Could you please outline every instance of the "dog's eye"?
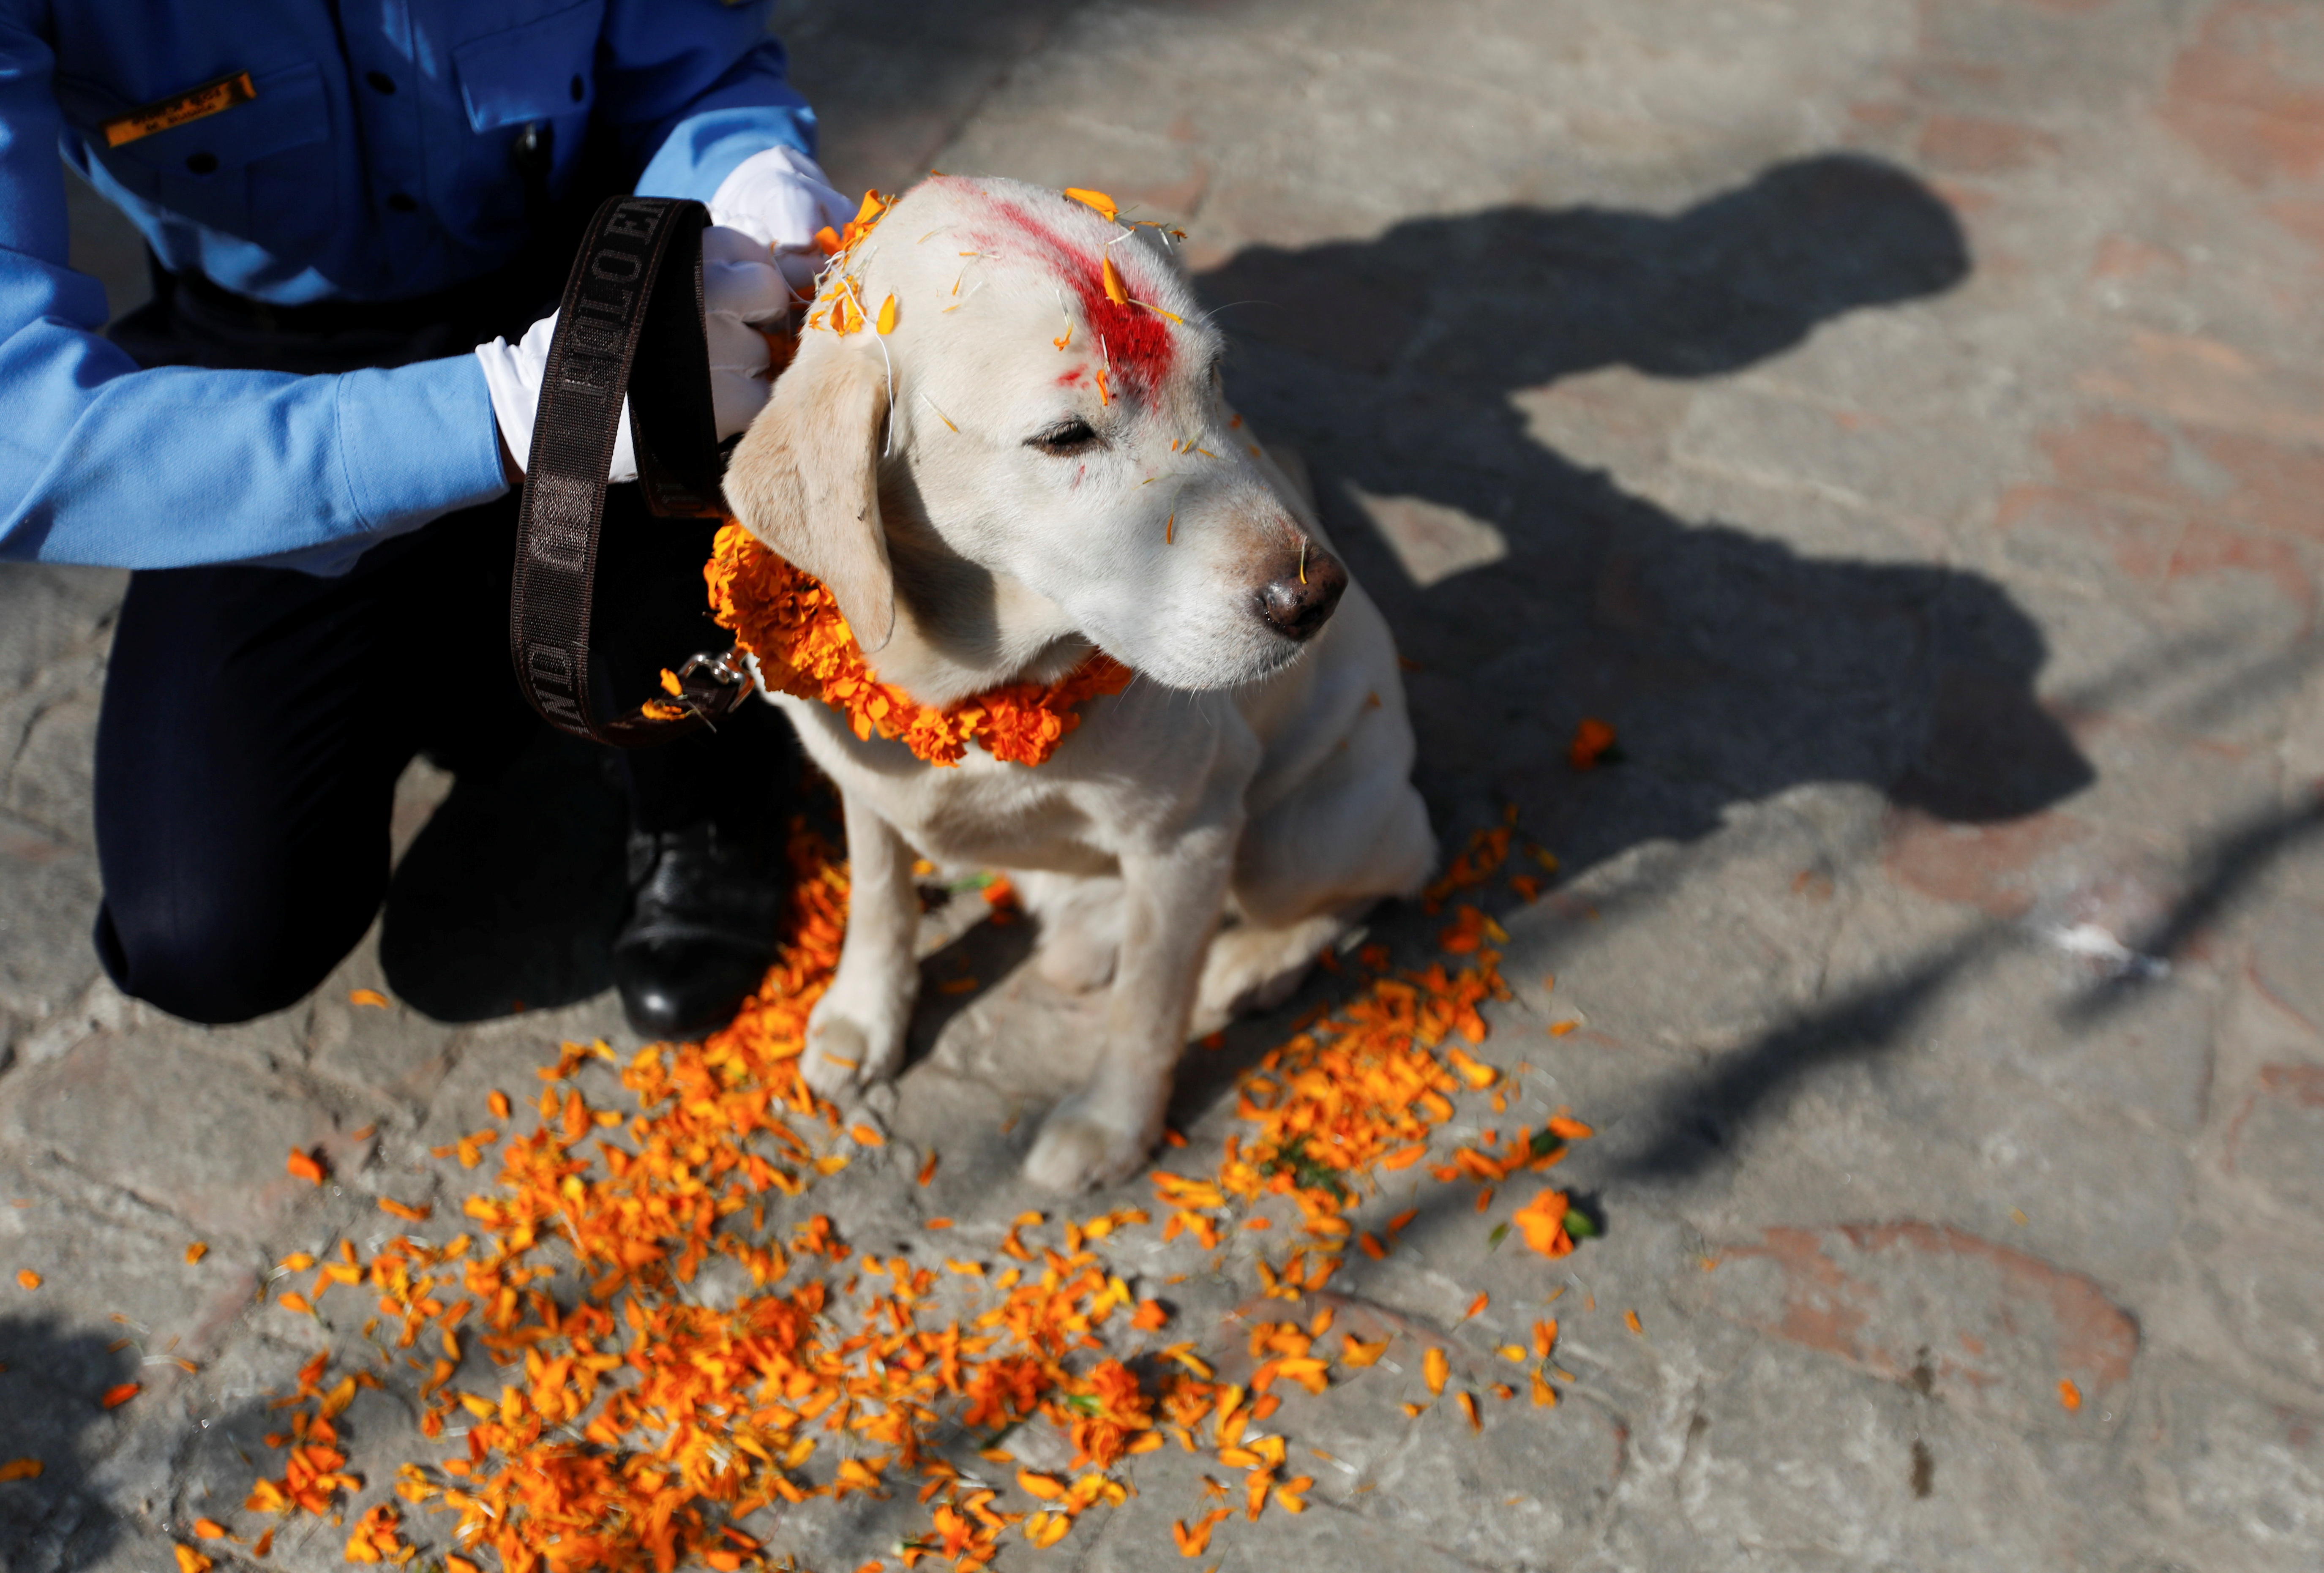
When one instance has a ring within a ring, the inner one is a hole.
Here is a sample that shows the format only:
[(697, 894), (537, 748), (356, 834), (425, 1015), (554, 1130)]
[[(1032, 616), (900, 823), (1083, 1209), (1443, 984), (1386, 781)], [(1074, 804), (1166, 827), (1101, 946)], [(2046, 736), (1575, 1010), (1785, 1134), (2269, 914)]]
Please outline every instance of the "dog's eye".
[(1027, 444), (1054, 456), (1070, 456), (1085, 451), (1101, 441), (1099, 435), (1087, 421), (1078, 417), (1072, 417), (1029, 438)]

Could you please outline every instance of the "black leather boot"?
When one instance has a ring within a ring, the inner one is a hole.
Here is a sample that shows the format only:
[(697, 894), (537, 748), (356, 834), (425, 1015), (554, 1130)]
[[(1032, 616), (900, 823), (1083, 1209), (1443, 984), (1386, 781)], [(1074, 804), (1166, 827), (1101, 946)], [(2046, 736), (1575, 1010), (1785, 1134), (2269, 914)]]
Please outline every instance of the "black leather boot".
[(729, 1024), (743, 1000), (755, 991), (772, 961), (788, 881), (764, 843), (770, 837), (749, 842), (706, 822), (658, 833), (632, 833), (629, 842), (629, 869), (633, 907), (613, 949), (613, 970), (629, 1023), (640, 1035), (654, 1038), (696, 1038)]

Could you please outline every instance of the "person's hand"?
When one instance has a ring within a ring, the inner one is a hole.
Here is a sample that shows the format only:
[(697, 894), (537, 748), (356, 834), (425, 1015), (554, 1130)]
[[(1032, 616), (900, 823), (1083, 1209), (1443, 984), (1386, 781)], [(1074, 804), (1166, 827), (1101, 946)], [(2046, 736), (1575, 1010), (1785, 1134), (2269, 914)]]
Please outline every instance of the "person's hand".
[(800, 298), (810, 297), (825, 258), (813, 238), (820, 228), (840, 229), (855, 215), (857, 206), (841, 195), (814, 160), (788, 147), (775, 147), (747, 158), (725, 178), (709, 203), (714, 223), (745, 234), (770, 249), (782, 273)]
[[(721, 440), (744, 430), (770, 395), (770, 353), (759, 324), (779, 329), (788, 322), (791, 292), (764, 244), (737, 231), (714, 226), (703, 232), (704, 288), (712, 392), (717, 435)], [(534, 324), (514, 345), (498, 337), (475, 351), (484, 371), (507, 461), (520, 476), (527, 465), (540, 385), (558, 316), (554, 313)], [(607, 479), (615, 483), (636, 480), (637, 468), (626, 399)]]

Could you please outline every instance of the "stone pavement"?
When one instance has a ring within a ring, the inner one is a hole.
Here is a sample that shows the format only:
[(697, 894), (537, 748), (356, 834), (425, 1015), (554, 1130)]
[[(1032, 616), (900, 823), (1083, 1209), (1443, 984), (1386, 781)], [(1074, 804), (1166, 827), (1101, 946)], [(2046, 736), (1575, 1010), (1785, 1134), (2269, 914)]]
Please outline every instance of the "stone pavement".
[[(2324, 7), (2243, 0), (1015, 0), (815, 3), (784, 26), (843, 186), (900, 185), (928, 166), (1101, 188), (1186, 225), (1204, 287), (1239, 335), (1232, 392), (1263, 431), (1305, 453), (1331, 527), (1408, 654), (1424, 790), (1449, 844), (1512, 805), (1565, 871), (1538, 905), (1515, 906), (1488, 1059), (1533, 1066), (1515, 1121), (1566, 1103), (1600, 1129), (1560, 1173), (1609, 1227), (1565, 1261), (1493, 1249), (1467, 1206), (1427, 1210), (1385, 1263), (1353, 1262), (1333, 1287), (1482, 1363), (1561, 1287), (1567, 1403), (1492, 1408), (1480, 1440), (1442, 1407), (1408, 1421), (1371, 1376), (1286, 1407), (1286, 1430), (1342, 1459), (1306, 1514), (1226, 1526), (1204, 1563), (1181, 1563), (1167, 1532), (1195, 1490), (1175, 1449), (1139, 1461), (1140, 1495), (1047, 1554), (1015, 1547), (1003, 1566), (1609, 1569), (2310, 1570), (2324, 1564), (2324, 685), (2316, 624), (2324, 513)], [(454, 1204), (475, 1177), (428, 1154), (570, 1035), (630, 1041), (603, 995), (603, 889), (531, 897), (512, 852), (501, 905), (400, 962), (368, 943), (305, 1007), (243, 1028), (204, 1032), (124, 1003), (98, 980), (84, 939), (97, 889), (87, 810), (89, 744), (117, 577), (14, 567), (0, 589), (0, 1458), (40, 1456), (39, 1480), (0, 1485), (0, 1565), (161, 1573), (193, 1515), (243, 1516), (252, 1435), (316, 1335), (254, 1294), (274, 1259), (378, 1224), (374, 1192)], [(1020, 973), (1021, 930), (932, 934), (932, 969), (988, 981), (971, 1001), (931, 990), (885, 1151), (814, 1194), (865, 1238), (944, 1210), (984, 1241), (1029, 1199), (1009, 1176), (1037, 1111), (1042, 1055), (1071, 1055), (1083, 1019)], [(878, 1524), (816, 1504), (775, 1535), (818, 1568), (851, 1568), (887, 1549)], [(1237, 1124), (1216, 1062), (1195, 1055), (1179, 1111), (1197, 1167)], [(611, 837), (610, 801), (583, 764), (542, 750), (567, 834)], [(410, 1446), (409, 1408), (377, 1394), (351, 1412), (375, 1486)], [(489, 794), (422, 832), (406, 867), (500, 843)], [(1577, 775), (1563, 749), (1584, 714), (1617, 724), (1623, 763)], [(1198, 1330), (1251, 1291), (1248, 1266), (1178, 1290)], [(288, 1146), (320, 1143), (340, 1178), (320, 1194), (282, 1173)], [(415, 768), (398, 819), (406, 846), (448, 784)], [(335, 1566), (327, 1531), (279, 1546), (270, 1567)], [(1230, 1060), (1278, 1037), (1299, 1004), (1236, 1032)], [(93, 266), (119, 267), (117, 234), (88, 226)], [(349, 989), (393, 984), (405, 1004), (355, 1008)], [(909, 1178), (931, 1144), (945, 1167), (923, 1198)], [(141, 1398), (107, 1413), (94, 1395), (142, 1376)], [(544, 911), (584, 917), (526, 952)]]

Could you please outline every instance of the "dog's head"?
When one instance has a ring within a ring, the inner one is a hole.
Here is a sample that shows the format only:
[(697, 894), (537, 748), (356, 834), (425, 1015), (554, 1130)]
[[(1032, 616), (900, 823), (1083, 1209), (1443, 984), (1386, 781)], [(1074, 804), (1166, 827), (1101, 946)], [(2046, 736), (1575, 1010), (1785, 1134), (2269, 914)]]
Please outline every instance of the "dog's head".
[[(1347, 581), (1343, 568), (1285, 504), (1220, 393), (1223, 337), (1204, 319), (1182, 269), (1156, 230), (1121, 225), (1057, 192), (1010, 181), (937, 177), (908, 192), (828, 276), (795, 359), (732, 459), (725, 491), (742, 522), (781, 556), (825, 583), (867, 652), (887, 644), (896, 619), (896, 562), (909, 559), (928, 583), (964, 585), (982, 577), (1048, 603), (1047, 639), (1077, 632), (1156, 682), (1193, 690), (1245, 684), (1286, 667), (1329, 618)], [(892, 295), (891, 332), (877, 326)]]

